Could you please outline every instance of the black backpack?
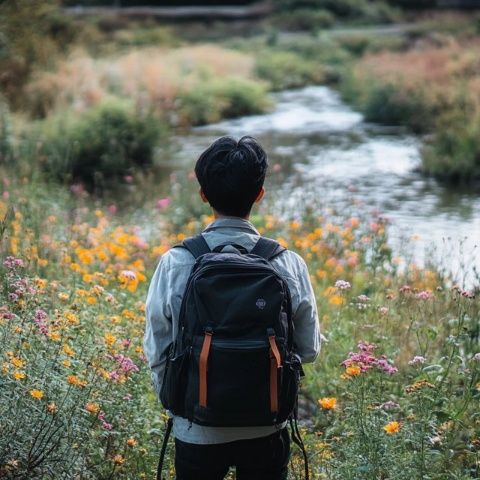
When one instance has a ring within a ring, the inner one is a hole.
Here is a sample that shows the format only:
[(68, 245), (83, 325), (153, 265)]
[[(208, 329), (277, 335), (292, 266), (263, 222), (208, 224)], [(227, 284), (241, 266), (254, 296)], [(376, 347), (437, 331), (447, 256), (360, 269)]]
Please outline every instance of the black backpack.
[(251, 252), (238, 245), (222, 245), (211, 251), (201, 234), (184, 241), (179, 247), (188, 249), (196, 259), (188, 280), (180, 311), (178, 335), (169, 352), (160, 397), (163, 406), (174, 414), (198, 424), (212, 426), (263, 426), (281, 423), (290, 417), (296, 404), (300, 376), (302, 372), (300, 359), (294, 352), (291, 299), (287, 283), (269, 262), (286, 250), (277, 242), (261, 237)]

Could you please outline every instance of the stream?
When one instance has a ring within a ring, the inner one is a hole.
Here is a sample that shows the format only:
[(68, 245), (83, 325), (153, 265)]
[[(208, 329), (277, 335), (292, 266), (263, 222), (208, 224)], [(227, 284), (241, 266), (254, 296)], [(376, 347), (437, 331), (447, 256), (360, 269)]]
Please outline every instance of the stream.
[(327, 209), (352, 212), (352, 204), (366, 212), (379, 212), (389, 220), (389, 239), (394, 253), (422, 265), (431, 261), (447, 270), (457, 282), (467, 287), (479, 283), (480, 261), (477, 244), (480, 240), (480, 196), (468, 191), (443, 186), (433, 179), (424, 177), (419, 171), (421, 139), (407, 133), (402, 129), (376, 125), (365, 122), (362, 115), (344, 103), (333, 89), (320, 86), (274, 93), (275, 108), (267, 114), (244, 117), (194, 129), (190, 134), (177, 138), (177, 160), (189, 170), (198, 156), (215, 138), (226, 134), (238, 137), (248, 134), (256, 137), (268, 152), (271, 173), (266, 184), (284, 208), (296, 209), (313, 201)]

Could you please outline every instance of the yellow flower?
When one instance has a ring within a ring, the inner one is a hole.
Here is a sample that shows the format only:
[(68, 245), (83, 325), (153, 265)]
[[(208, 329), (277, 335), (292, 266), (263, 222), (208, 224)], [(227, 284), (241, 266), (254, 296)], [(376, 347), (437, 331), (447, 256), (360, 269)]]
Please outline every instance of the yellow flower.
[(69, 295), (65, 293), (60, 293), (59, 292), (58, 297), (61, 301), (67, 301), (69, 299)]
[(135, 438), (131, 437), (127, 440), (127, 445), (131, 447), (133, 447), (137, 445), (137, 442)]
[(26, 374), (24, 372), (20, 371), (15, 371), (13, 374), (13, 378), (16, 380), (21, 380), (25, 378), (26, 376)]
[(71, 366), (71, 362), (69, 360), (65, 360), (61, 363), (66, 367), (70, 367)]
[(116, 339), (117, 338), (113, 335), (108, 333), (107, 332), (104, 336), (105, 343), (110, 346), (111, 346), (115, 343)]
[(34, 398), (40, 400), (44, 397), (44, 392), (41, 390), (36, 389), (32, 389), (31, 391), (30, 389), (30, 395)]
[(24, 361), (19, 358), (20, 357), (13, 356), (10, 361), (15, 367), (20, 368), (24, 367), (25, 363)]
[(89, 402), (85, 405), (85, 410), (89, 412), (89, 413), (96, 414), (99, 412), (100, 408), (100, 407), (98, 404)]
[(398, 432), (400, 428), (400, 423), (396, 421), (394, 421), (389, 423), (383, 427), (384, 431), (388, 434), (393, 434)]
[(72, 349), (71, 348), (68, 344), (64, 344), (63, 347), (63, 351), (65, 354), (70, 356), (74, 356), (75, 354), (74, 350)]
[(61, 337), (59, 333), (57, 332), (50, 332), (48, 335), (49, 338), (53, 341), (60, 341)]
[(122, 465), (125, 461), (124, 457), (122, 455), (118, 454), (113, 458), (114, 463), (117, 465)]
[(325, 397), (320, 399), (319, 398), (318, 402), (322, 408), (322, 409), (327, 410), (331, 410), (335, 408), (337, 402), (336, 398), (332, 397)]
[(92, 305), (96, 303), (97, 301), (95, 297), (91, 296), (90, 296), (88, 297), (87, 298), (87, 303), (90, 305)]

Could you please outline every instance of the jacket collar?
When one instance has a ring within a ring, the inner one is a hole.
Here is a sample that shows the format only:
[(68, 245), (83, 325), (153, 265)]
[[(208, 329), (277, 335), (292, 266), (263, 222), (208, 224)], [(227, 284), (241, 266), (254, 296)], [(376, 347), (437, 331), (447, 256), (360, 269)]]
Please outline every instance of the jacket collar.
[(250, 221), (239, 217), (228, 216), (224, 216), (213, 221), (205, 228), (204, 232), (215, 230), (224, 229), (229, 229), (240, 230), (248, 232), (253, 234), (260, 235), (259, 233)]

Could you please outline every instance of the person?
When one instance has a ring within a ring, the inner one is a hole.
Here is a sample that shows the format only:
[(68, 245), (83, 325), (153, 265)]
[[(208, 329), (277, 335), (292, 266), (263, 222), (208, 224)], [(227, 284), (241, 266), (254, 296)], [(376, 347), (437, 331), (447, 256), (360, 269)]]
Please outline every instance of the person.
[[(197, 425), (182, 417), (174, 417), (173, 428), (175, 439), (175, 467), (177, 480), (223, 479), (231, 467), (236, 467), (237, 480), (274, 479), (287, 479), (290, 450), (290, 440), (286, 424), (267, 426), (218, 427)], [(261, 236), (249, 220), (252, 205), (261, 201), (265, 193), (264, 182), (268, 165), (266, 152), (253, 137), (245, 136), (238, 141), (228, 135), (215, 140), (199, 157), (195, 167), (195, 173), (200, 186), (200, 198), (213, 209), (214, 221), (208, 225), (202, 233), (210, 249), (229, 242), (240, 245), (250, 251)], [(161, 258), (151, 281), (146, 302), (146, 327), (144, 341), (144, 351), (152, 372), (152, 380), (156, 393), (160, 394), (168, 349), (177, 336), (179, 312), (187, 280), (195, 260), (187, 250), (182, 248), (173, 248), (166, 252)], [(287, 282), (291, 295), (296, 352), (304, 363), (314, 361), (320, 352), (320, 334), (316, 302), (307, 267), (303, 259), (292, 251), (288, 250), (272, 259), (272, 264)]]

